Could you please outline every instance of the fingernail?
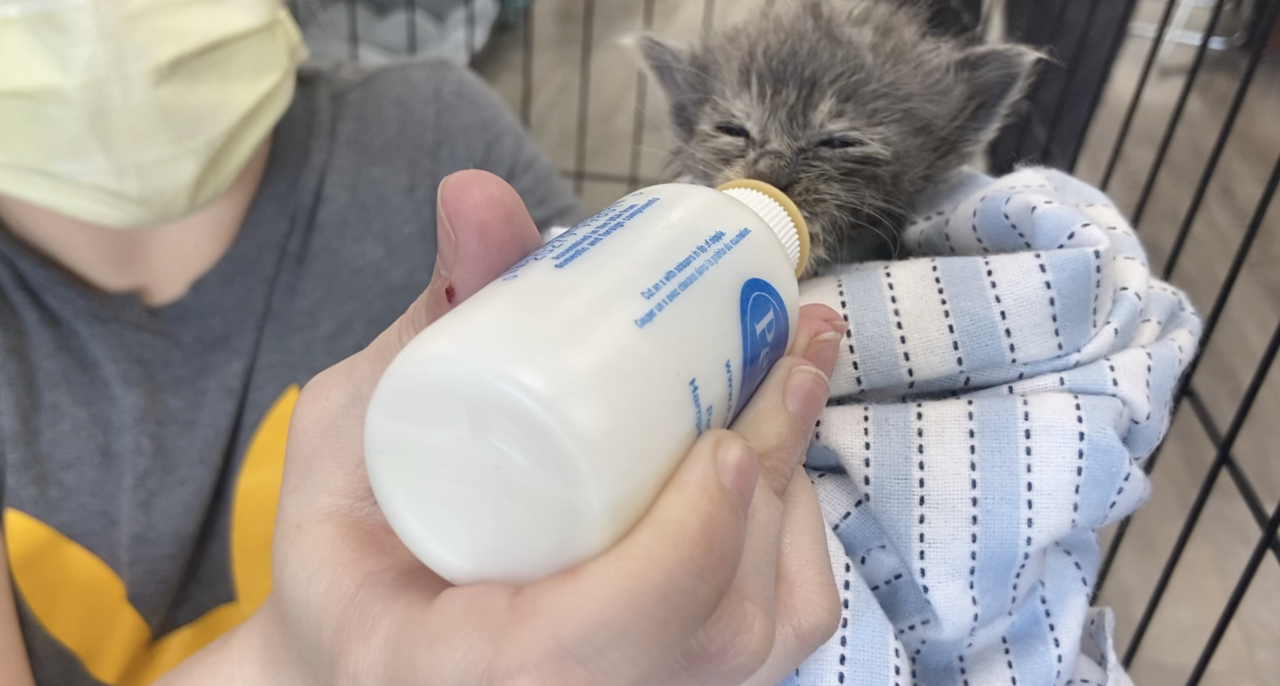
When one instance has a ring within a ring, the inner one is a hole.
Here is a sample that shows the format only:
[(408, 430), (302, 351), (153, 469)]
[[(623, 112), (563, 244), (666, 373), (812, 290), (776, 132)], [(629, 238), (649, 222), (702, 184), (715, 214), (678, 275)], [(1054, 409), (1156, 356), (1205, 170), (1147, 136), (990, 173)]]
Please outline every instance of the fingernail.
[(719, 447), (716, 457), (718, 473), (722, 483), (737, 495), (744, 509), (748, 509), (752, 500), (758, 475), (758, 465), (755, 454), (743, 439), (736, 437), (724, 439)]
[(842, 314), (830, 307), (825, 307), (826, 311), (822, 317), (823, 321), (827, 323), (831, 328), (835, 332), (842, 335), (849, 329), (849, 323)]
[(456, 237), (443, 202), (443, 198), (445, 189), (452, 179), (452, 175), (445, 177), (439, 184), (437, 192), (437, 215), (438, 219), (437, 236), (437, 252), (435, 268), (440, 275), (446, 278), (450, 276), (453, 269), (456, 255)]
[(802, 425), (809, 426), (815, 423), (828, 398), (829, 384), (827, 376), (819, 369), (806, 365), (799, 365), (792, 370), (786, 384), (784, 402), (787, 408)]
[(832, 331), (817, 336), (810, 341), (802, 356), (812, 364), (820, 369), (832, 367), (838, 354), (838, 347), (844, 333)]

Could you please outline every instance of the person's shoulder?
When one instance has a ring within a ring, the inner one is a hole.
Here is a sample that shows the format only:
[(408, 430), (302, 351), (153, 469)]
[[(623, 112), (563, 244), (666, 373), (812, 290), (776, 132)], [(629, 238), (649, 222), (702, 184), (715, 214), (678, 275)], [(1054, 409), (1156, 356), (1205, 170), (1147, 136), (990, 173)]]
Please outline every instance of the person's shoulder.
[(382, 89), (394, 92), (406, 88), (412, 88), (439, 91), (460, 87), (475, 87), (477, 80), (468, 69), (449, 61), (438, 59), (408, 60), (377, 65), (345, 64), (318, 70), (329, 74), (340, 91), (344, 94)]
[(461, 169), (481, 168), (503, 177), (519, 191), (540, 227), (576, 215), (575, 203), (552, 164), (538, 152), (506, 103), (478, 76), (464, 67), (441, 61), (416, 61), (369, 67), (345, 65), (300, 73), (305, 88), (321, 93), (320, 105), (332, 112), (332, 141), (328, 178), (348, 189), (379, 183), (383, 193), (403, 192), (406, 184), (414, 185), (416, 194), (429, 187), (432, 193), (443, 176)]
[(340, 111), (365, 114), (378, 113), (385, 117), (408, 119), (419, 122), (426, 118), (458, 117), (464, 122), (470, 117), (506, 114), (499, 100), (479, 77), (464, 67), (443, 60), (422, 60), (401, 62), (375, 66), (345, 65), (310, 71), (309, 77), (329, 82), (330, 90)]

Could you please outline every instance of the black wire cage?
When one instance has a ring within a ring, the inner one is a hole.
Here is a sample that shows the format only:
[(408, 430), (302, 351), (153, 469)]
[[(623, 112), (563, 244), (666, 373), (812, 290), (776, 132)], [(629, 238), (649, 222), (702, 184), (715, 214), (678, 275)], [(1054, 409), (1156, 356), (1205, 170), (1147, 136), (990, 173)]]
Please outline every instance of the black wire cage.
[[(1111, 532), (1096, 586), (1099, 602), (1116, 607), (1123, 660), (1138, 683), (1280, 683), (1280, 447), (1280, 381), (1268, 377), (1280, 345), (1280, 228), (1267, 214), (1280, 182), (1280, 56), (1276, 53), (1280, 0), (940, 0), (941, 20), (1043, 48), (1050, 57), (1017, 119), (991, 145), (989, 161), (993, 172), (1032, 162), (1062, 168), (1110, 193), (1144, 238), (1155, 274), (1187, 290), (1204, 316), (1203, 352), (1178, 389), (1177, 418), (1164, 445), (1149, 462), (1156, 493), (1151, 503)], [(773, 4), (773, 0), (294, 0), (289, 4), (305, 28), (323, 14), (317, 31), (337, 38), (345, 59), (365, 59), (365, 30), (382, 31), (383, 57), (404, 58), (426, 51), (428, 35), (418, 18), (429, 13), (453, 29), (454, 51), (490, 81), (592, 210), (641, 185), (659, 182), (667, 144), (662, 102), (617, 37), (646, 29), (691, 39)], [(392, 10), (401, 21), (388, 38), (386, 17)], [(1232, 668), (1230, 661), (1252, 661), (1252, 675)], [(1219, 649), (1237, 631), (1232, 656)]]

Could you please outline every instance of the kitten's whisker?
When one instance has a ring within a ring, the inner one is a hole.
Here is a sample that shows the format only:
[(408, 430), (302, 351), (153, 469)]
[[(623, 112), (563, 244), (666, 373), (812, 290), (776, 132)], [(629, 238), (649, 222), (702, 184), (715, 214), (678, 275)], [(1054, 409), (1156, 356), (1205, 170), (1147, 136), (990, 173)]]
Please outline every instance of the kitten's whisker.
[(891, 232), (887, 233), (880, 227), (885, 226), (891, 226), (888, 220), (877, 212), (869, 208), (863, 208), (863, 212), (877, 219), (879, 223), (863, 223), (864, 228), (870, 229), (878, 236), (884, 240), (892, 252), (892, 256), (896, 258), (898, 254), (898, 242), (891, 238)]
[(669, 154), (670, 150), (665, 148), (661, 148), (650, 146), (641, 145), (633, 146), (637, 150), (662, 154)]
[(870, 227), (873, 231), (875, 233), (887, 243), (891, 252), (891, 259), (897, 259), (900, 253), (901, 241), (890, 238), (891, 232), (888, 234), (875, 225)]

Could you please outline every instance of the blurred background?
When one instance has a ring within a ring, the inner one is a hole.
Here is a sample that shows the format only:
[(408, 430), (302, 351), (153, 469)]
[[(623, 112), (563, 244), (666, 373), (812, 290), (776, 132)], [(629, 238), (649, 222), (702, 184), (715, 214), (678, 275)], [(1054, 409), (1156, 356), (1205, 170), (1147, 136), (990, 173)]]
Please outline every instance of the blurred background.
[[(1187, 291), (1206, 319), (1206, 342), (1164, 446), (1152, 461), (1154, 497), (1126, 526), (1103, 532), (1112, 553), (1104, 567), (1099, 602), (1117, 611), (1119, 645), (1139, 686), (1181, 684), (1276, 686), (1280, 680), (1280, 424), (1280, 374), (1269, 371), (1280, 339), (1280, 212), (1269, 211), (1280, 173), (1280, 0), (937, 0), (936, 23), (982, 31), (992, 38), (1041, 46), (1051, 57), (1018, 117), (991, 146), (990, 168), (1000, 173), (1020, 164), (1045, 164), (1065, 169), (1106, 190), (1138, 228), (1156, 273)], [(443, 59), (470, 64), (495, 87), (581, 195), (586, 210), (598, 209), (633, 188), (664, 179), (663, 164), (670, 140), (661, 96), (647, 82), (623, 38), (646, 29), (686, 41), (762, 11), (771, 0), (299, 0), (291, 3), (317, 61)]]

